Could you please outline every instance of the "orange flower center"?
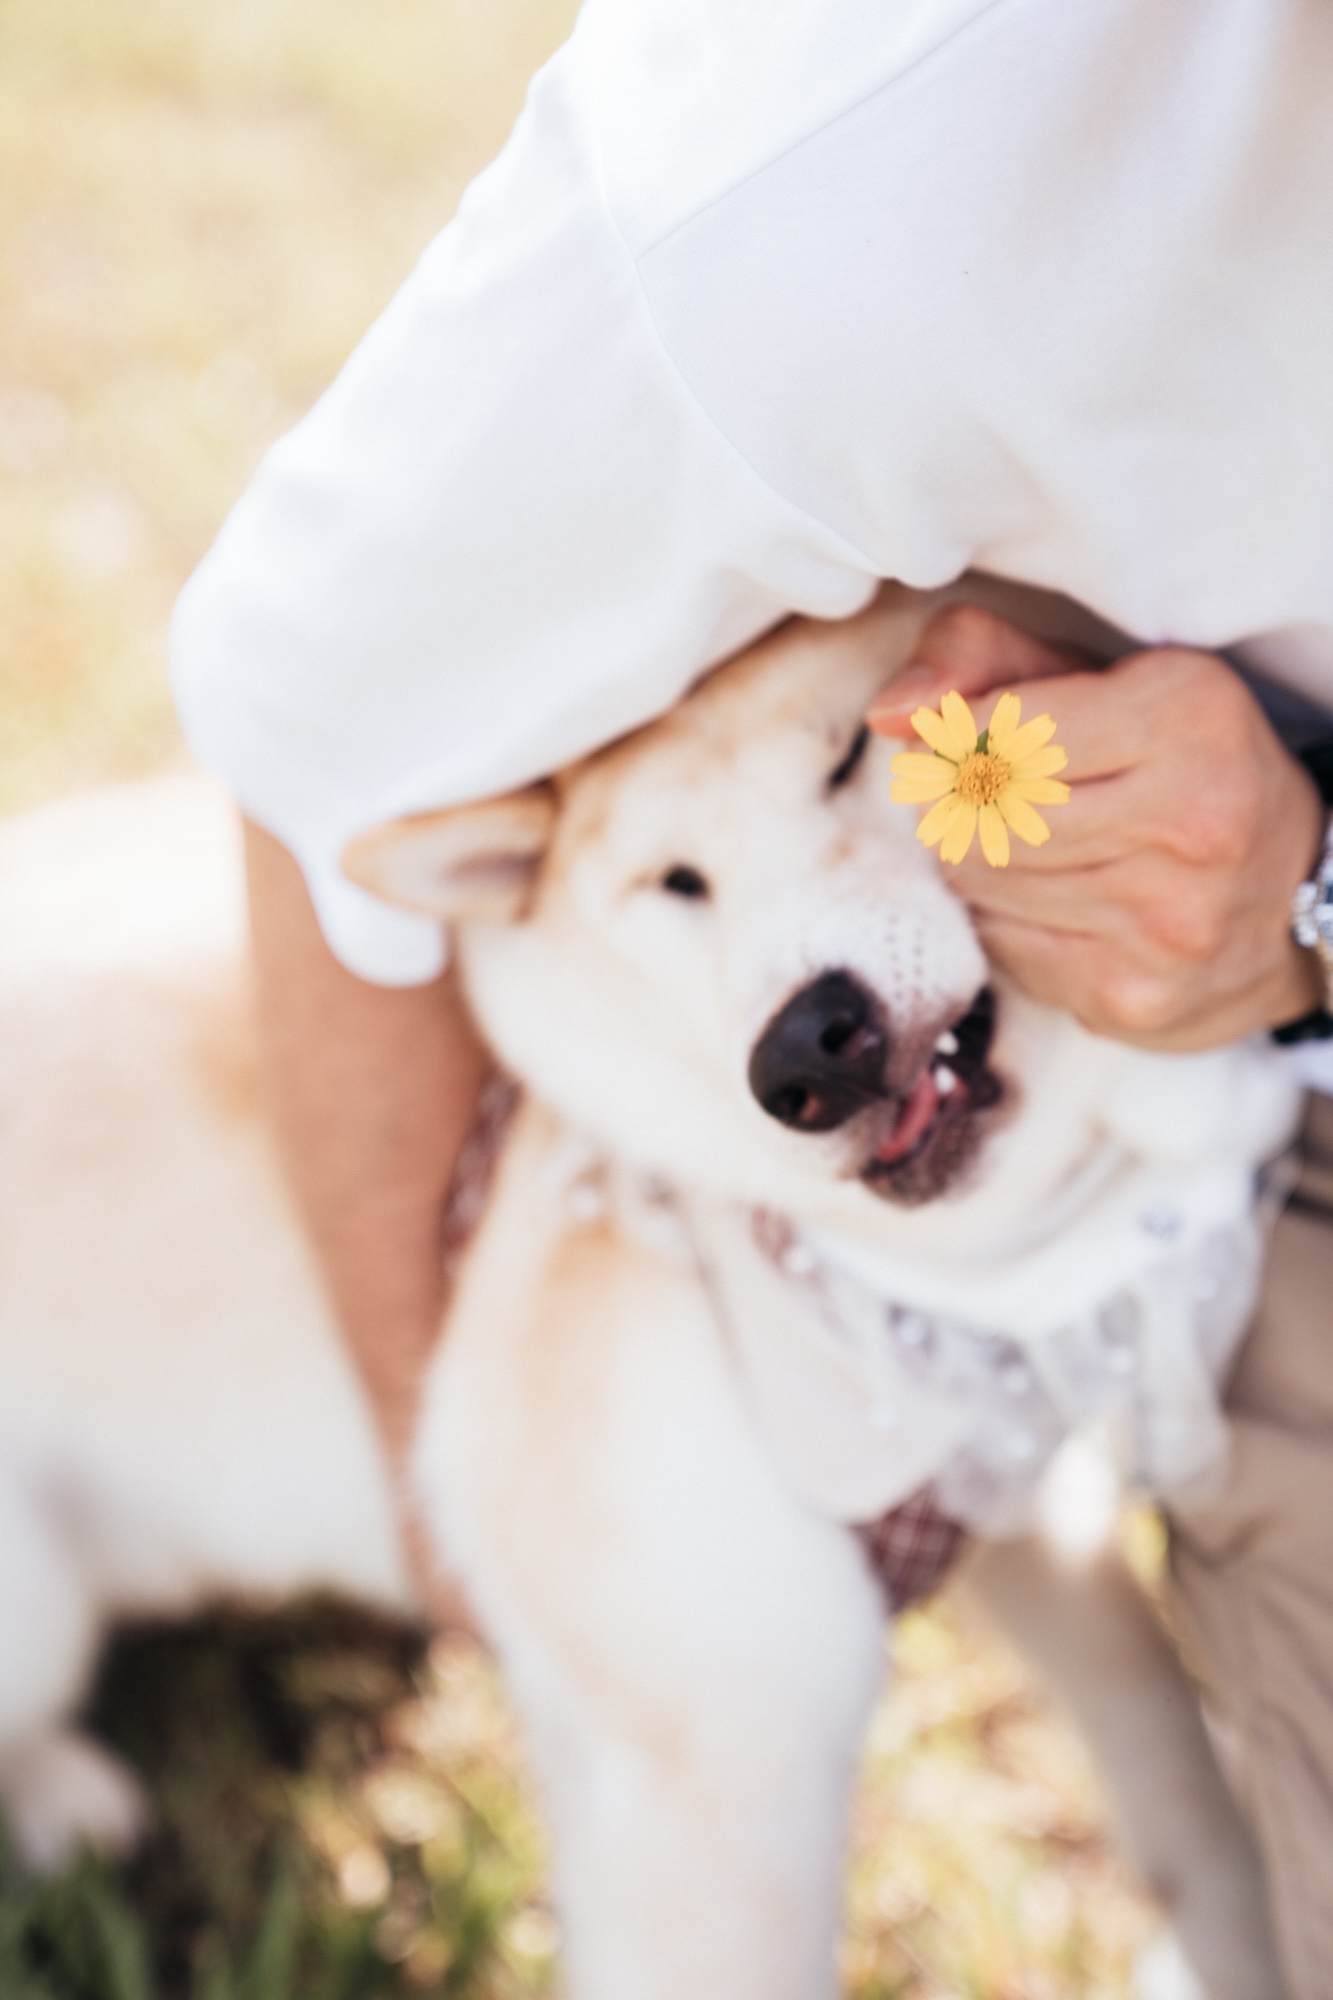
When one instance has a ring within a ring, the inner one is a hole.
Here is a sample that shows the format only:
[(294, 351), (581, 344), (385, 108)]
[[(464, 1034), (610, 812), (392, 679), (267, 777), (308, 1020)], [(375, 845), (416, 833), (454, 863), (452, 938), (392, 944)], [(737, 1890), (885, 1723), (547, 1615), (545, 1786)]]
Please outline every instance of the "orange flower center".
[(957, 795), (967, 803), (979, 806), (994, 803), (1003, 791), (1011, 776), (1010, 765), (995, 754), (985, 751), (973, 751), (960, 764), (955, 788)]

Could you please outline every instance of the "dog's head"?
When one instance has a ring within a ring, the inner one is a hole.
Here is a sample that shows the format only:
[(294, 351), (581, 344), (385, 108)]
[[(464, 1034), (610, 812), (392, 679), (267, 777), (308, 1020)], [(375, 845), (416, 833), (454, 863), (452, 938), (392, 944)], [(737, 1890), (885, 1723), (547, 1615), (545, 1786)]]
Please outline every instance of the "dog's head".
[[(896, 1235), (890, 1214), (947, 1197), (956, 1241), (959, 1205), (999, 1226), (1047, 1200), (1090, 1145), (1089, 1107), (1106, 1082), (1077, 1025), (994, 989), (963, 905), (948, 891), (935, 858), (915, 839), (916, 810), (889, 802), (891, 746), (868, 736), (861, 720), (872, 697), (907, 656), (924, 614), (920, 601), (890, 591), (864, 616), (840, 625), (791, 624), (713, 676), (668, 717), (539, 785), (498, 800), (399, 822), (355, 841), (345, 865), (364, 887), (454, 923), (471, 1002), (501, 1060), (546, 1102), (629, 1159), (729, 1195), (830, 1217)], [(1011, 1112), (1022, 1102), (1032, 1144), (1014, 1149)], [(918, 1248), (934, 1228), (919, 1211), (910, 1224)]]

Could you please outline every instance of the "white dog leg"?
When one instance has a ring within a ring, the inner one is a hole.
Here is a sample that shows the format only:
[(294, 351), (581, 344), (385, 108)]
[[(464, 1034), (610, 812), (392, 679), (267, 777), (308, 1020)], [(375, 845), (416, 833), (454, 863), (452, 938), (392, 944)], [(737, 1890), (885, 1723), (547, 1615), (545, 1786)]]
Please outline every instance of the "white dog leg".
[(0, 1748), (0, 1801), (20, 1859), (34, 1874), (54, 1874), (72, 1861), (83, 1846), (112, 1857), (130, 1853), (147, 1829), (150, 1809), (138, 1780), (119, 1759), (76, 1730), (51, 1727)]
[(435, 1385), (418, 1460), (432, 1513), (498, 1647), (528, 1735), (553, 1832), (555, 1880), (565, 1928), (567, 1989), (574, 2000), (811, 2000), (832, 1994), (848, 1803), (860, 1735), (882, 1675), (882, 1611), (876, 1589), (852, 1536), (807, 1514), (781, 1491), (741, 1411), (710, 1309), (694, 1279), (590, 1229), (554, 1248), (544, 1265), (541, 1324), (514, 1319), (526, 1253), (511, 1242), (498, 1285), (477, 1284), (455, 1319)]
[(147, 1813), (138, 1783), (114, 1757), (61, 1723), (84, 1690), (97, 1636), (89, 1592), (57, 1529), (17, 1484), (0, 1485), (0, 1804), (20, 1859), (38, 1873), (62, 1867), (84, 1843), (104, 1851), (125, 1851), (143, 1830)]
[(1113, 1818), (1131, 1861), (1167, 1910), (1185, 1963), (1165, 1944), (1145, 1962), (1143, 1986), (1147, 1999), (1281, 2000), (1284, 1989), (1272, 1938), (1261, 1866), (1252, 1840), (1219, 1773), (1204, 1729), (1197, 1694), (1140, 1588), (1118, 1557), (1107, 1554), (1081, 1571), (1065, 1567), (1036, 1540), (990, 1544), (980, 1551), (969, 1578), (985, 1605), (1066, 1702), (1089, 1739), (1109, 1792)]

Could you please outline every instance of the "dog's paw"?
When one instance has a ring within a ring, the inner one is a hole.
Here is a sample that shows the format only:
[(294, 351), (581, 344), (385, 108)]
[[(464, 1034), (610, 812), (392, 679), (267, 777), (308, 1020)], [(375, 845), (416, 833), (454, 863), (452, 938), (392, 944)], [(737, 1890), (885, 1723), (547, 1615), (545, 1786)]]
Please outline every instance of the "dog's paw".
[(70, 1862), (82, 1846), (111, 1857), (129, 1853), (141, 1838), (149, 1823), (149, 1803), (137, 1779), (119, 1760), (87, 1738), (73, 1731), (52, 1731), (7, 1747), (0, 1759), (0, 1801), (18, 1857), (34, 1874), (54, 1874)]
[(1135, 2000), (1209, 2000), (1208, 1992), (1190, 1964), (1176, 1935), (1169, 1929), (1161, 1932), (1140, 1953), (1136, 1963)]

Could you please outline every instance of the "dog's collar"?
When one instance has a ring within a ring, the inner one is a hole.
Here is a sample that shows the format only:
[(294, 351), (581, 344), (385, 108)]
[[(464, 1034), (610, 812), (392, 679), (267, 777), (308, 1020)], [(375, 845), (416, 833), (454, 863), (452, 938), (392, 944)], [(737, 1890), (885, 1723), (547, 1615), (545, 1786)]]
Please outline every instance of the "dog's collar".
[[(829, 1254), (813, 1233), (767, 1210), (748, 1211), (728, 1225), (691, 1208), (693, 1232), (703, 1251), (749, 1400), (770, 1443), (805, 1499), (841, 1519), (868, 1519), (930, 1479), (945, 1513), (991, 1534), (1021, 1532), (1032, 1526), (1038, 1489), (1056, 1452), (1072, 1434), (1094, 1427), (1112, 1436), (1123, 1481), (1158, 1496), (1179, 1492), (1217, 1470), (1228, 1445), (1217, 1390), (1249, 1317), (1258, 1281), (1262, 1238), (1240, 1177), (1229, 1215), (1214, 1193), (1193, 1216), (1151, 1210), (1140, 1242), (1117, 1245), (1122, 1281), (1036, 1329), (965, 1315), (904, 1295), (888, 1270), (876, 1285)], [(779, 1283), (788, 1310), (746, 1274), (742, 1241)]]
[(569, 1132), (560, 1175), (572, 1219), (583, 1225), (611, 1213), (619, 1229), (657, 1254), (694, 1265), (708, 1286), (751, 1413), (789, 1484), (820, 1513), (847, 1522), (869, 1522), (930, 1483), (945, 1514), (994, 1535), (1030, 1529), (1039, 1488), (1054, 1455), (1071, 1435), (1094, 1426), (1112, 1434), (1123, 1481), (1157, 1495), (1177, 1494), (1218, 1469), (1228, 1446), (1218, 1389), (1253, 1308), (1263, 1244), (1248, 1170), (1154, 1170), (1122, 1157), (1123, 1172), (1100, 1176), (1056, 1238), (977, 1274), (890, 1258), (774, 1213), (697, 1195), (608, 1157), (596, 1143)]

